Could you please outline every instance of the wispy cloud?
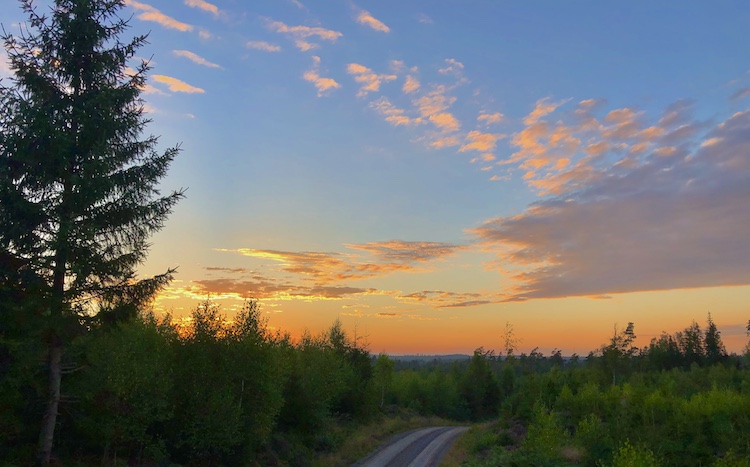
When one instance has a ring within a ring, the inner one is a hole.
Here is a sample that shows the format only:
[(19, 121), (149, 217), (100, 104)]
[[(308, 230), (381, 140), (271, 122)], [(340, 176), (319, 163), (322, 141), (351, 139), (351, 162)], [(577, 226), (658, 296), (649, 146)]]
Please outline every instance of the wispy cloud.
[(445, 59), (446, 66), (438, 70), (438, 72), (445, 75), (450, 74), (461, 74), (464, 68), (464, 64), (452, 58), (448, 58), (450, 59)]
[(391, 81), (396, 79), (397, 75), (378, 74), (374, 73), (371, 69), (356, 63), (352, 63), (347, 66), (347, 72), (354, 76), (355, 81), (361, 85), (357, 95), (359, 97), (365, 96), (371, 92), (379, 92), (381, 83)]
[(432, 24), (435, 22), (428, 15), (424, 14), (419, 14), (417, 17), (417, 21), (424, 24)]
[(404, 93), (409, 94), (418, 91), (421, 85), (417, 78), (408, 74), (403, 85), (402, 90)]
[[(704, 128), (705, 124), (698, 122), (685, 122), (685, 116), (690, 106), (681, 101), (666, 109), (657, 124), (649, 124), (643, 112), (632, 108), (621, 108), (602, 113), (600, 104), (593, 100), (582, 101), (570, 112), (559, 115), (558, 109), (569, 101), (552, 102), (543, 98), (523, 120), (525, 127), (513, 135), (510, 143), (519, 149), (501, 164), (516, 164), (525, 171), (524, 179), (542, 194), (560, 194), (591, 182), (593, 177), (602, 176), (595, 168), (613, 157), (620, 156), (617, 163), (623, 167), (637, 164), (639, 159), (649, 154), (677, 155), (684, 151), (683, 145)], [(557, 114), (554, 121), (545, 117), (553, 113)]]
[(412, 242), (393, 240), (382, 242), (372, 242), (361, 244), (345, 244), (348, 249), (367, 253), (367, 255), (349, 253), (321, 252), (295, 252), (276, 250), (243, 249), (218, 251), (236, 252), (244, 256), (262, 259), (268, 259), (281, 264), (282, 271), (297, 274), (319, 285), (352, 280), (358, 280), (382, 276), (396, 272), (420, 272), (426, 263), (447, 258), (468, 247), (465, 246), (436, 242)]
[(493, 124), (497, 124), (503, 122), (504, 116), (500, 113), (481, 113), (477, 118), (477, 122), (482, 122), (488, 125)]
[(150, 5), (132, 0), (125, 0), (125, 4), (137, 10), (142, 11), (142, 13), (138, 14), (136, 18), (146, 21), (155, 22), (167, 28), (174, 29), (184, 32), (194, 31), (194, 26), (184, 23), (162, 13), (157, 9)]
[(327, 78), (319, 76), (320, 61), (320, 57), (316, 56), (313, 56), (313, 67), (309, 70), (308, 70), (303, 74), (303, 78), (307, 81), (312, 82), (318, 91), (318, 96), (323, 96), (330, 90), (339, 88), (342, 86), (332, 78)]
[(395, 126), (405, 125), (403, 126), (418, 125), (424, 123), (423, 119), (419, 117), (414, 118), (407, 116), (405, 110), (397, 107), (386, 97), (382, 95), (382, 97), (370, 103), (370, 107), (386, 118), (384, 119)]
[(220, 65), (213, 63), (202, 57), (190, 51), (186, 50), (173, 50), (173, 54), (182, 57), (186, 58), (195, 63), (204, 66), (212, 68), (222, 68)]
[(185, 286), (176, 285), (168, 287), (161, 299), (189, 298), (195, 300), (203, 300), (206, 296), (210, 296), (214, 299), (226, 299), (243, 300), (247, 299), (270, 300), (276, 301), (285, 300), (317, 301), (322, 300), (338, 300), (364, 294), (374, 293), (375, 289), (360, 288), (345, 286), (310, 286), (258, 276), (251, 278), (221, 278), (196, 280)]
[(434, 308), (457, 308), (477, 306), (482, 305), (499, 302), (499, 295), (474, 292), (469, 293), (445, 291), (441, 290), (424, 290), (416, 292), (396, 296), (396, 299), (404, 303), (422, 304), (430, 306)]
[(477, 151), (486, 153), (494, 150), (498, 141), (506, 136), (502, 134), (485, 133), (475, 130), (468, 132), (466, 137), (466, 141), (459, 149), (460, 152), (472, 151)]
[(743, 88), (739, 89), (732, 94), (731, 97), (732, 100), (740, 100), (745, 98), (750, 97), (750, 87), (745, 87), (747, 88)]
[(168, 89), (173, 92), (192, 93), (204, 93), (205, 90), (188, 84), (176, 78), (168, 76), (162, 75), (152, 75), (153, 79), (158, 82), (167, 85)]
[(689, 106), (682, 102), (665, 110), (657, 125), (649, 125), (645, 114), (634, 109), (616, 109), (597, 117), (588, 102), (579, 104), (570, 117), (571, 121), (559, 120), (553, 125), (541, 119), (557, 106), (542, 102), (526, 120), (527, 126), (537, 128), (544, 139), (535, 150), (544, 153), (567, 146), (566, 140), (579, 140), (575, 148), (570, 148), (571, 167), (552, 172), (547, 178), (536, 182), (553, 183), (557, 190), (519, 215), (492, 219), (469, 231), (487, 246), (497, 250), (504, 270), (511, 273), (516, 283), (511, 300), (576, 296), (594, 296), (641, 291), (750, 284), (750, 251), (747, 247), (746, 232), (750, 231), (750, 138), (750, 111), (738, 112), (712, 128), (686, 118)]
[(188, 6), (193, 8), (197, 8), (209, 12), (215, 16), (219, 16), (220, 12), (217, 6), (204, 0), (184, 0), (184, 4)]
[(382, 260), (401, 262), (405, 263), (418, 262), (426, 262), (447, 257), (467, 248), (466, 246), (440, 242), (420, 242), (412, 241), (390, 240), (392, 241), (374, 242), (370, 242), (362, 244), (346, 244), (345, 246), (348, 248), (367, 252)]
[(374, 30), (387, 33), (390, 32), (390, 28), (370, 14), (368, 11), (363, 10), (359, 10), (356, 19), (358, 23), (368, 26)]
[(249, 48), (269, 52), (278, 52), (282, 50), (280, 46), (263, 41), (248, 41), (244, 44)]
[(268, 21), (267, 27), (272, 31), (284, 34), (291, 38), (294, 42), (296, 47), (303, 51), (307, 51), (315, 48), (319, 45), (310, 42), (305, 39), (312, 38), (316, 38), (330, 42), (334, 42), (344, 34), (340, 32), (320, 27), (310, 27), (301, 25), (295, 26), (291, 26), (279, 21)]
[(295, 40), (294, 43), (297, 48), (301, 51), (306, 52), (310, 50), (317, 49), (319, 48), (319, 44), (311, 43), (307, 41), (303, 40)]

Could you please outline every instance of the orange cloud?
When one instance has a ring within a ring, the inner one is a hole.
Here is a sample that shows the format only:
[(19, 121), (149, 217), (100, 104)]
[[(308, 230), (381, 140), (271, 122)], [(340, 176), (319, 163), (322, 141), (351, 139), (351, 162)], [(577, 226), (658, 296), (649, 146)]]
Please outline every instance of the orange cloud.
[(539, 100), (538, 100), (534, 109), (528, 116), (524, 118), (524, 124), (529, 126), (533, 125), (538, 122), (541, 118), (555, 111), (560, 105), (564, 104), (568, 100), (555, 103), (549, 101), (549, 98), (544, 98)]
[(418, 117), (416, 118), (412, 118), (406, 115), (404, 110), (397, 107), (393, 104), (384, 96), (370, 103), (370, 107), (372, 108), (385, 117), (386, 121), (396, 126), (405, 125), (403, 126), (417, 125), (423, 123), (423, 119)]
[(470, 293), (461, 293), (438, 290), (423, 290), (418, 292), (414, 292), (409, 294), (396, 296), (396, 299), (405, 303), (424, 304), (436, 308), (455, 308), (476, 306), (500, 302), (498, 294)]
[(305, 39), (312, 37), (331, 42), (334, 42), (344, 34), (340, 32), (319, 27), (297, 26), (289, 26), (282, 22), (276, 21), (268, 21), (267, 26), (270, 30), (287, 35), (295, 41), (295, 46), (303, 51), (307, 51), (317, 47), (317, 44), (313, 44)]
[(380, 21), (374, 17), (368, 12), (362, 9), (357, 16), (356, 21), (361, 24), (366, 25), (377, 31), (383, 32), (387, 33), (390, 32), (390, 28)]
[(436, 149), (441, 149), (446, 147), (459, 146), (460, 142), (457, 136), (448, 136), (446, 137), (440, 137), (431, 141), (430, 146)]
[(451, 132), (459, 130), (460, 125), (457, 119), (450, 113), (446, 112), (435, 114), (429, 116), (429, 121), (431, 122), (440, 129), (444, 131)]
[(125, 0), (126, 5), (143, 12), (138, 15), (137, 18), (146, 21), (155, 22), (167, 28), (174, 29), (184, 32), (192, 31), (195, 28), (191, 25), (181, 22), (162, 13), (157, 9), (147, 4), (141, 3), (134, 0)]
[(191, 93), (204, 93), (205, 90), (188, 84), (178, 79), (169, 76), (161, 75), (153, 75), (154, 80), (161, 83), (166, 84), (170, 91), (174, 92)]
[[(596, 297), (616, 293), (750, 284), (749, 255), (744, 237), (750, 226), (750, 206), (747, 202), (750, 161), (746, 155), (750, 147), (750, 111), (736, 113), (703, 135), (697, 133), (698, 123), (668, 123), (674, 129), (676, 146), (662, 145), (653, 150), (642, 149), (639, 135), (643, 128), (652, 128), (641, 122), (642, 114), (632, 109), (619, 109), (605, 114), (598, 130), (591, 130), (587, 148), (598, 147), (577, 161), (561, 159), (560, 166), (545, 174), (532, 174), (530, 184), (538, 186), (563, 186), (549, 197), (533, 205), (520, 215), (490, 219), (480, 227), (468, 231), (486, 246), (498, 249), (502, 273), (510, 275), (516, 284), (509, 300), (579, 296)], [(630, 125), (634, 122), (638, 130), (630, 140), (606, 139), (610, 126)], [(660, 143), (665, 141), (661, 131), (649, 130)], [(548, 133), (558, 126), (548, 125)]]
[(304, 276), (318, 285), (349, 280), (358, 280), (386, 275), (397, 271), (410, 272), (419, 272), (417, 265), (436, 260), (441, 260), (466, 248), (465, 246), (434, 242), (409, 242), (394, 240), (386, 242), (372, 242), (364, 244), (346, 244), (347, 248), (368, 253), (373, 257), (366, 259), (359, 255), (324, 252), (294, 252), (275, 250), (262, 250), (241, 248), (237, 250), (218, 250), (220, 251), (235, 252), (248, 257), (267, 259), (280, 263), (283, 271)]
[(198, 8), (211, 13), (216, 16), (220, 15), (219, 14), (219, 10), (217, 6), (208, 2), (204, 0), (184, 0), (184, 4), (190, 7)]
[(413, 103), (420, 113), (422, 117), (428, 118), (447, 109), (456, 101), (456, 97), (450, 97), (446, 96), (447, 89), (443, 86), (436, 86), (431, 92), (414, 100)]
[(488, 152), (494, 150), (498, 140), (505, 137), (505, 135), (498, 134), (484, 133), (475, 130), (469, 132), (466, 137), (467, 143), (460, 147), (459, 151), (462, 152), (473, 150), (481, 152)]
[(504, 118), (503, 114), (499, 113), (491, 113), (493, 114), (485, 113), (481, 113), (477, 118), (478, 122), (483, 122), (488, 125), (493, 124), (501, 123)]
[(211, 62), (202, 57), (201, 57), (194, 53), (186, 50), (173, 50), (173, 54), (186, 58), (197, 64), (208, 67), (213, 68), (223, 68), (219, 65)]
[(416, 91), (420, 88), (420, 82), (414, 77), (408, 74), (402, 88), (402, 91), (407, 94), (412, 93)]
[(379, 91), (381, 83), (391, 81), (397, 78), (395, 75), (379, 75), (375, 73), (370, 69), (362, 65), (354, 63), (352, 63), (347, 66), (347, 72), (354, 76), (356, 82), (362, 84), (357, 94), (357, 96), (361, 97), (366, 95), (370, 92), (375, 92)]
[(328, 91), (332, 89), (336, 89), (341, 87), (340, 84), (331, 78), (324, 78), (319, 75), (318, 70), (320, 63), (320, 58), (317, 56), (313, 56), (313, 68), (307, 71), (303, 75), (304, 79), (314, 84), (318, 91), (318, 96), (323, 96)]
[(258, 50), (269, 52), (277, 52), (281, 51), (281, 47), (264, 41), (248, 41), (245, 43), (246, 47)]
[(319, 45), (302, 40), (295, 40), (294, 43), (296, 47), (300, 50), (304, 52), (315, 49), (319, 48)]

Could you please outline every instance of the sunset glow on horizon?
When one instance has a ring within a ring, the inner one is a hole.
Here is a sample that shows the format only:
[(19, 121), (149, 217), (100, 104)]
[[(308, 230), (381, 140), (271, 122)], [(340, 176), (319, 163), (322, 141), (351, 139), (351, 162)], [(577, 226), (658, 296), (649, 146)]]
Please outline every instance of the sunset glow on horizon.
[[(152, 121), (145, 131), (159, 136), (162, 149), (180, 143), (182, 150), (163, 183), (163, 192), (186, 186), (187, 195), (155, 238), (141, 275), (153, 275), (178, 266), (174, 282), (156, 299), (155, 308), (182, 318), (209, 296), (230, 316), (248, 299), (258, 299), (271, 327), (294, 335), (323, 332), (337, 318), (373, 352), (434, 354), (469, 353), (479, 347), (500, 350), (506, 321), (512, 324), (523, 350), (586, 355), (632, 321), (641, 347), (662, 332), (681, 331), (695, 319), (703, 328), (710, 311), (730, 352), (739, 352), (748, 341), (745, 331), (750, 314), (750, 63), (745, 46), (750, 7), (746, 2), (651, 3), (450, 1), (176, 0), (125, 0), (124, 17), (132, 16), (127, 36), (151, 33), (142, 54), (152, 67), (143, 96)], [(15, 1), (0, 5), (3, 26), (15, 35), (24, 16)], [(7, 80), (11, 73), (2, 55), (0, 76)]]

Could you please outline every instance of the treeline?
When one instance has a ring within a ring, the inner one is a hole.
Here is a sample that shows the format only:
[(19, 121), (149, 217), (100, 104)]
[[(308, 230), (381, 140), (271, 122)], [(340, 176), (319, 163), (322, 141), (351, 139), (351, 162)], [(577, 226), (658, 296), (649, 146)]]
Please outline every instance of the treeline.
[(500, 357), (478, 348), (465, 371), (460, 363), (424, 365), (420, 368), (406, 368), (395, 373), (389, 401), (429, 413), (460, 419), (489, 420), (491, 424), (471, 430), (463, 443), (469, 452), (468, 465), (548, 466), (569, 465), (620, 465), (637, 466), (660, 465), (694, 465), (749, 466), (750, 461), (750, 353), (728, 355), (719, 333), (710, 315), (705, 330), (695, 322), (680, 332), (660, 335), (643, 348), (634, 347), (634, 326), (631, 322), (623, 331), (616, 330), (608, 342), (585, 357), (564, 357), (559, 349), (546, 356), (536, 350), (515, 356), (511, 347)]
[[(62, 461), (90, 464), (279, 465), (309, 465), (317, 454), (338, 450), (348, 428), (404, 412), (434, 415), (459, 422), (489, 421), (488, 428), (472, 430), (466, 438), (471, 456), (466, 465), (649, 465), (741, 465), (750, 459), (750, 356), (728, 355), (710, 316), (705, 330), (695, 323), (679, 333), (662, 335), (643, 348), (634, 347), (634, 325), (615, 332), (608, 343), (584, 358), (563, 356), (559, 349), (546, 356), (536, 350), (518, 355), (507, 347), (502, 357), (480, 348), (467, 361), (397, 362), (384, 355), (373, 356), (346, 333), (338, 321), (325, 331), (293, 340), (288, 334), (269, 330), (256, 302), (250, 301), (231, 321), (208, 300), (196, 308), (185, 325), (176, 325), (170, 316), (158, 318), (150, 313), (134, 313), (116, 319), (105, 313), (79, 323), (81, 331), (63, 356), (64, 386), (59, 412), (55, 452)], [(32, 323), (6, 319), (0, 328), (0, 463), (23, 465), (33, 459), (45, 398), (45, 348)], [(617, 464), (633, 458), (636, 464)]]

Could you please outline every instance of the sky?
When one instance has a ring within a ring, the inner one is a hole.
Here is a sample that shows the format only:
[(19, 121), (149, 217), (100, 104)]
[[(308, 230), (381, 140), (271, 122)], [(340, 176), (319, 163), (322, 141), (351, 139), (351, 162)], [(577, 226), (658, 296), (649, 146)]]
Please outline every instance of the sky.
[[(462, 0), (354, 0), (126, 0), (121, 16), (131, 19), (127, 37), (149, 32), (149, 43), (137, 53), (152, 66), (143, 95), (152, 133), (159, 136), (162, 150), (179, 143), (182, 150), (162, 184), (163, 192), (187, 187), (186, 196), (153, 240), (149, 258), (138, 272), (149, 276), (177, 266), (176, 278), (155, 302), (156, 309), (183, 319), (209, 295), (231, 317), (246, 299), (257, 298), (270, 327), (298, 337), (304, 332), (319, 333), (337, 320), (372, 351), (399, 354), (469, 353), (479, 347), (501, 350), (505, 325), (510, 322), (522, 350), (588, 354), (632, 321), (641, 347), (663, 331), (673, 333), (712, 315), (729, 350), (739, 352), (746, 343), (745, 326), (750, 316), (750, 61), (747, 51), (750, 4), (744, 1), (631, 2)], [(15, 1), (1, 2), (0, 21), (9, 33), (17, 32), (23, 15)], [(10, 76), (5, 60), (0, 60), (0, 76)], [(51, 2), (36, 1), (43, 12)]]

